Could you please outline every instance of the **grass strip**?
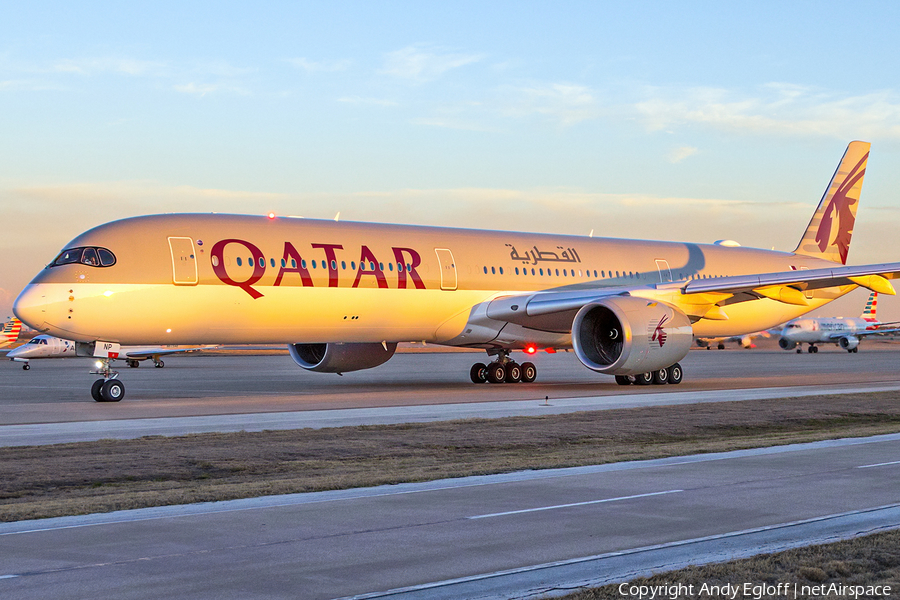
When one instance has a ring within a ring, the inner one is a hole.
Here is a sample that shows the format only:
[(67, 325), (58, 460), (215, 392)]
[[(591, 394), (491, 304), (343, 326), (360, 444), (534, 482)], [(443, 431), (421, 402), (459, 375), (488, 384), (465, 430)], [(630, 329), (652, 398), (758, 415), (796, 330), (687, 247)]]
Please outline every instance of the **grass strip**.
[(0, 448), (0, 522), (236, 498), (360, 487), (523, 470), (578, 466), (900, 432), (900, 391), (597, 411), (552, 416), (462, 420), (449, 422), (160, 437), (39, 446)]
[[(648, 591), (655, 588), (657, 600), (670, 600), (693, 598), (727, 598), (721, 591), (729, 584), (738, 588), (736, 599), (761, 599), (876, 598), (896, 597), (900, 591), (900, 531), (895, 530), (828, 544), (811, 546), (729, 562), (687, 568), (632, 580), (624, 584), (611, 584), (566, 595), (561, 600), (635, 600), (641, 596), (642, 586)], [(891, 586), (886, 595), (885, 586)]]

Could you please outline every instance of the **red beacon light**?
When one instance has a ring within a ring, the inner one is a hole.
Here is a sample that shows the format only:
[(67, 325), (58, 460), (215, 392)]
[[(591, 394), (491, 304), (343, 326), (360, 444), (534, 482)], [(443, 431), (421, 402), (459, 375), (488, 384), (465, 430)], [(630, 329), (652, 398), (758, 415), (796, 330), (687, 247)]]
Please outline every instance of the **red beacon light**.
[(532, 344), (526, 344), (524, 350), (526, 354), (532, 355), (536, 353), (537, 351), (536, 345)]
[(276, 216), (274, 212), (270, 212), (267, 214), (267, 218), (271, 220), (275, 219)]

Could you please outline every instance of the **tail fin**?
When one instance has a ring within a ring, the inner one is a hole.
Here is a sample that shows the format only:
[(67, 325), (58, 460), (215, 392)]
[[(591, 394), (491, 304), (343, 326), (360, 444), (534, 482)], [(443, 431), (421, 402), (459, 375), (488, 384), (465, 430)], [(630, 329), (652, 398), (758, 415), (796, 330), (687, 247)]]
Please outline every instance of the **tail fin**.
[(794, 253), (826, 259), (841, 264), (846, 264), (859, 199), (869, 153), (870, 143), (855, 141), (849, 144), (846, 151), (797, 248)]
[(876, 314), (877, 310), (878, 296), (877, 292), (871, 292), (869, 298), (860, 318), (870, 322), (876, 322), (877, 320)]
[(15, 342), (18, 338), (22, 325), (21, 320), (14, 318), (5, 323), (0, 334), (0, 345), (4, 346)]

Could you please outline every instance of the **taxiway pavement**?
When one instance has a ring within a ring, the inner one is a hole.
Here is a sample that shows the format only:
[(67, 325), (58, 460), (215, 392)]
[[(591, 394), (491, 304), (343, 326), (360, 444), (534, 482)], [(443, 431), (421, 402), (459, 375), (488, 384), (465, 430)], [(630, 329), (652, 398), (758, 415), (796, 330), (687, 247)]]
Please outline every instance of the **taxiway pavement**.
[(0, 524), (0, 598), (210, 598), (298, 597), (307, 598), (510, 598), (623, 579), (693, 563), (719, 560), (900, 527), (900, 435), (882, 436), (570, 469), (527, 472), (355, 490), (272, 497)]

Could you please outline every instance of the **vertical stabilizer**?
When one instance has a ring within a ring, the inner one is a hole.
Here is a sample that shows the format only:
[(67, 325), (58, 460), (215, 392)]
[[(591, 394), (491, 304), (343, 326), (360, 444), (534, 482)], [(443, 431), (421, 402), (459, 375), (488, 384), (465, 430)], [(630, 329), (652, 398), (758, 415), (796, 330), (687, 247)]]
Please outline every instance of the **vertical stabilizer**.
[(6, 323), (5, 323), (0, 334), (0, 347), (12, 344), (17, 340), (21, 330), (22, 324), (20, 320), (16, 318), (14, 318)]
[(849, 144), (846, 151), (797, 248), (794, 253), (825, 259), (845, 265), (855, 221), (857, 208), (869, 153), (870, 143), (855, 141)]
[(877, 292), (871, 292), (864, 310), (861, 315), (861, 318), (869, 322), (876, 322), (877, 318), (876, 314), (877, 310), (878, 296)]

